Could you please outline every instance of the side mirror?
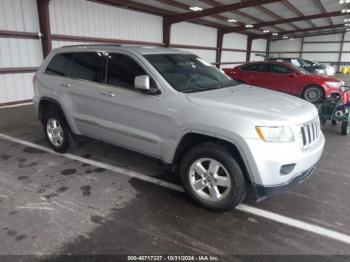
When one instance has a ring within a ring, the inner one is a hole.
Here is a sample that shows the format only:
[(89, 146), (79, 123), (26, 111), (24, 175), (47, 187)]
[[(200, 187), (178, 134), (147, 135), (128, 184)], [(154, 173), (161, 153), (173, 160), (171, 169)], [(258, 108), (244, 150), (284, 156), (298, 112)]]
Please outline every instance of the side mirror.
[(293, 72), (291, 73), (289, 73), (288, 76), (291, 77), (297, 77), (297, 73)]
[(139, 75), (141, 76), (136, 76), (134, 82), (135, 89), (139, 90), (144, 93), (147, 94), (152, 95), (156, 95), (160, 94), (160, 90), (156, 87), (151, 87), (151, 80), (149, 76), (147, 75)]
[(150, 90), (150, 77), (147, 75), (140, 75), (135, 77), (134, 84), (135, 88), (143, 91), (147, 91)]

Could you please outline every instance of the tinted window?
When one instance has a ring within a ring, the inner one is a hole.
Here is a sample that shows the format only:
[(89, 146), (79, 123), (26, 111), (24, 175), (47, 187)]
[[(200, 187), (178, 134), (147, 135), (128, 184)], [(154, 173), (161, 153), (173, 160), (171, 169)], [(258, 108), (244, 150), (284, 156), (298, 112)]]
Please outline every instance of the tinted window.
[(263, 64), (252, 64), (245, 66), (244, 66), (240, 69), (247, 71), (251, 71), (264, 72), (268, 72), (270, 71), (270, 67), (269, 64), (265, 64), (265, 63)]
[(288, 68), (284, 66), (273, 64), (271, 65), (272, 69), (273, 74), (274, 73), (283, 74), (287, 74), (291, 73), (291, 70)]
[(73, 64), (72, 63), (71, 73), (71, 77), (77, 79), (93, 81), (98, 82), (101, 80), (102, 62), (103, 58), (102, 54), (93, 52), (86, 52), (81, 53), (76, 53)]
[(150, 55), (145, 55), (145, 57), (153, 66), (174, 89), (181, 92), (198, 92), (207, 91), (213, 89), (223, 88), (237, 85), (237, 82), (232, 80), (221, 71), (209, 63), (208, 63), (196, 56), (185, 54), (154, 54)]
[(134, 88), (134, 80), (136, 76), (143, 75), (147, 74), (140, 65), (136, 63), (133, 59), (128, 56), (120, 54), (112, 54), (112, 53), (108, 55), (107, 74), (106, 83), (111, 85), (115, 85), (119, 87)]
[(63, 54), (58, 54), (54, 56), (47, 67), (45, 72), (48, 74), (53, 75), (64, 76), (68, 76), (71, 65), (72, 59), (73, 61), (74, 54), (70, 53), (61, 53)]

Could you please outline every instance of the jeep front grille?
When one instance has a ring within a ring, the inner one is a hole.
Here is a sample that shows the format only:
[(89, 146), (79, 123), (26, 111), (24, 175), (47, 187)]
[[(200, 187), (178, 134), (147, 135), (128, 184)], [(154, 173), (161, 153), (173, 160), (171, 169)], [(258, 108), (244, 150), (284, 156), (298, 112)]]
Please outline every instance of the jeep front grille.
[(316, 140), (317, 141), (320, 136), (321, 132), (320, 127), (320, 123), (319, 118), (317, 118), (312, 121), (307, 123), (302, 126), (301, 127), (301, 133), (303, 145), (303, 148), (306, 148), (313, 144)]

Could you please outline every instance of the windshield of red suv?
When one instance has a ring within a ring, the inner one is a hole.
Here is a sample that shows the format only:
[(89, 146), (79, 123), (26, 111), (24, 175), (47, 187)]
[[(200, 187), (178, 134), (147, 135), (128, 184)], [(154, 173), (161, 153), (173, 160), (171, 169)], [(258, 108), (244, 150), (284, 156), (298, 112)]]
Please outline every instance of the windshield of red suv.
[(144, 56), (164, 78), (174, 89), (180, 92), (190, 93), (191, 92), (198, 92), (238, 85), (238, 83), (227, 76), (220, 70), (195, 55), (179, 54), (153, 54)]

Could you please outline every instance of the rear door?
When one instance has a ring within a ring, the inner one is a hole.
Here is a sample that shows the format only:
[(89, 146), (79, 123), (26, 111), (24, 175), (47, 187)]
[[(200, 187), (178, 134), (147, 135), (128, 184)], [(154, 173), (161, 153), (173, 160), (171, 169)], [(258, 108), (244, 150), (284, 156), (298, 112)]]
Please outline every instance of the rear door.
[(270, 83), (271, 89), (278, 91), (295, 95), (298, 93), (300, 82), (299, 78), (297, 73), (289, 67), (285, 65), (272, 63), (271, 66), (271, 70)]
[[(162, 93), (155, 95), (148, 94), (135, 89), (134, 84), (135, 77), (141, 75), (148, 75), (152, 78), (151, 74), (145, 68), (137, 57), (125, 52), (120, 52), (107, 54), (106, 73), (105, 85), (101, 86), (99, 92), (100, 106), (99, 114), (100, 124), (103, 128), (100, 134), (104, 139), (112, 143), (143, 153), (159, 158), (161, 157), (162, 137), (161, 139), (162, 129), (162, 121), (165, 110), (163, 95)], [(151, 80), (151, 84), (152, 88), (158, 88), (155, 81)]]
[(78, 131), (82, 134), (94, 137), (94, 134), (99, 131), (97, 123), (98, 109), (98, 93), (102, 78), (103, 62), (103, 57), (101, 53), (97, 52), (79, 52), (74, 54), (74, 59), (70, 71), (70, 77), (64, 79), (61, 83), (61, 97), (65, 104), (65, 107), (71, 117), (72, 117)]

